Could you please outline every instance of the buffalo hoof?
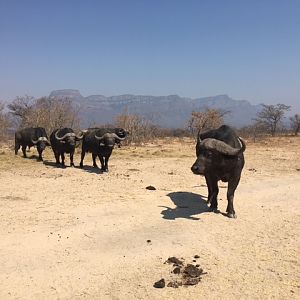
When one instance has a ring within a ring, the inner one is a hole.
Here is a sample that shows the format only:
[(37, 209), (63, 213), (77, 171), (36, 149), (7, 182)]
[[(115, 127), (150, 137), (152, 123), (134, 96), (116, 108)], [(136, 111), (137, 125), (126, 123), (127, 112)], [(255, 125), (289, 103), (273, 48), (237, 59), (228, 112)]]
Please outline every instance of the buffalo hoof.
[(70, 167), (75, 167), (74, 163), (72, 163), (71, 162)]
[(83, 168), (83, 163), (80, 163), (80, 168)]
[(101, 169), (102, 172), (109, 172), (108, 169)]
[(220, 213), (220, 212), (217, 207), (209, 207), (209, 211), (216, 213)]
[(227, 217), (230, 218), (235, 218), (233, 219), (237, 218), (236, 214), (234, 213), (227, 213)]

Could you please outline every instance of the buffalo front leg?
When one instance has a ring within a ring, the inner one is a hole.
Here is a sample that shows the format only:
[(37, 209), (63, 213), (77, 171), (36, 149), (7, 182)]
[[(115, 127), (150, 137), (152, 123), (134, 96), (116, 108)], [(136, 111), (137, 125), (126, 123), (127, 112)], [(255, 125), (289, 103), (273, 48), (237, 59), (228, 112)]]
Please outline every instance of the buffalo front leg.
[(59, 163), (60, 165), (59, 154), (59, 153), (55, 151), (53, 151), (54, 153), (55, 158), (57, 166)]
[(96, 161), (97, 155), (93, 153), (92, 154), (93, 166), (94, 168), (98, 168)]
[(208, 204), (211, 203), (212, 189), (209, 179), (206, 175), (205, 178), (208, 190), (207, 202)]
[(20, 144), (16, 142), (15, 145), (15, 154), (16, 156), (20, 147)]
[(39, 155), (38, 160), (43, 161), (42, 154), (43, 150), (39, 149), (38, 148), (38, 153)]
[(227, 197), (228, 203), (226, 211), (229, 218), (236, 218), (236, 216), (233, 204), (234, 196), (235, 191), (238, 185), (240, 178), (240, 177), (234, 180), (230, 180), (228, 183)]
[(80, 168), (83, 168), (83, 162), (85, 155), (85, 151), (82, 149), (81, 155)]
[(64, 168), (65, 164), (65, 156), (63, 152), (59, 155), (61, 155), (61, 164)]
[(207, 177), (208, 188), (209, 194), (208, 202), (210, 202), (210, 209), (213, 211), (217, 211), (218, 207), (218, 201), (217, 199), (219, 191), (218, 185), (218, 181), (214, 178)]
[(70, 166), (72, 167), (73, 166), (74, 168), (74, 164), (73, 159), (74, 153), (70, 153)]
[(98, 155), (99, 159), (101, 163), (101, 170), (104, 171), (105, 171), (105, 166), (104, 159), (102, 155)]
[(26, 152), (26, 146), (22, 145), (22, 150), (24, 158), (26, 158), (27, 157)]

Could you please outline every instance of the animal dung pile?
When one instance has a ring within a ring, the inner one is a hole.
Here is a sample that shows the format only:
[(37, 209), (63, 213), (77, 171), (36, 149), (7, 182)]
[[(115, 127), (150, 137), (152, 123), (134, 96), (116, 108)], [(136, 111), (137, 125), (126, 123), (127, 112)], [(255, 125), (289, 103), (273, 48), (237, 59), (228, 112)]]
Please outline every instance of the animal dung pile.
[[(165, 286), (175, 288), (182, 286), (187, 286), (194, 285), (198, 284), (201, 280), (201, 276), (206, 274), (200, 266), (199, 263), (195, 265), (191, 263), (184, 264), (184, 259), (179, 259), (175, 257), (169, 257), (164, 263), (167, 264), (172, 265), (173, 269), (171, 271), (171, 275), (172, 279), (166, 284), (165, 279), (163, 278), (156, 282), (152, 285), (156, 288), (164, 288)], [(196, 254), (193, 258), (193, 262), (196, 262), (196, 259), (200, 257)]]

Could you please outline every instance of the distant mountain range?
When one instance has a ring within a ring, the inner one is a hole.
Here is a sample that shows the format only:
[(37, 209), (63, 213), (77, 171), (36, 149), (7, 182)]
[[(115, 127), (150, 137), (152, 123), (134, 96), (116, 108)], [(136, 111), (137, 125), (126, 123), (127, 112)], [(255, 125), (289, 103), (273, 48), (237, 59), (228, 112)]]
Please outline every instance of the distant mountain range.
[(226, 95), (219, 95), (210, 97), (198, 98), (194, 99), (183, 97), (177, 95), (161, 96), (123, 95), (107, 97), (102, 95), (92, 95), (87, 97), (83, 97), (78, 90), (68, 89), (63, 90), (55, 90), (50, 93), (50, 97), (65, 98), (72, 99), (74, 103), (80, 107), (80, 111), (83, 127), (92, 126), (96, 124), (104, 124), (113, 123), (116, 116), (126, 111), (129, 113), (141, 115), (149, 119), (154, 123), (163, 127), (170, 128), (181, 128), (186, 126), (192, 111), (201, 111), (212, 108), (230, 112), (224, 116), (225, 123), (237, 127), (242, 127), (253, 123), (252, 119), (256, 117), (257, 112), (261, 110), (261, 105), (253, 105), (249, 102), (245, 100), (235, 100)]

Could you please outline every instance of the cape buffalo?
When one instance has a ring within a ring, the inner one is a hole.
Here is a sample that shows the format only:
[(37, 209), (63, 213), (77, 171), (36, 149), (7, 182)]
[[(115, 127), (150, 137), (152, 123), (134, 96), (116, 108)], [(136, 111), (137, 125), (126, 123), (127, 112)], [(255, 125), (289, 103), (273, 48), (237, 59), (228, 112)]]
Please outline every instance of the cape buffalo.
[(80, 167), (83, 168), (83, 162), (86, 152), (92, 152), (93, 165), (96, 169), (98, 167), (96, 163), (97, 156), (99, 157), (101, 164), (101, 170), (104, 172), (108, 172), (108, 161), (112, 153), (115, 144), (118, 144), (127, 137), (128, 132), (121, 128), (91, 128), (84, 131), (84, 135), (82, 143), (82, 147)]
[(50, 143), (47, 136), (45, 129), (41, 127), (37, 127), (35, 128), (29, 127), (31, 128), (25, 128), (20, 130), (15, 133), (15, 154), (17, 155), (20, 146), (22, 147), (22, 151), (25, 158), (27, 157), (26, 154), (26, 147), (31, 147), (36, 146), (39, 155), (38, 159), (42, 161), (43, 160), (42, 155), (42, 153), (46, 147), (46, 146), (50, 146)]
[(56, 164), (60, 164), (60, 156), (61, 158), (61, 165), (65, 167), (64, 159), (65, 161), (65, 153), (69, 153), (70, 155), (70, 166), (74, 166), (73, 158), (75, 150), (76, 142), (77, 141), (81, 140), (83, 137), (83, 133), (80, 135), (76, 135), (72, 129), (70, 128), (60, 128), (62, 129), (57, 129), (52, 132), (50, 136), (50, 140), (56, 161)]
[(191, 168), (192, 172), (199, 175), (204, 175), (205, 177), (208, 189), (208, 202), (211, 203), (211, 210), (217, 211), (218, 205), (217, 197), (219, 192), (218, 181), (228, 182), (227, 195), (228, 204), (226, 211), (228, 217), (235, 218), (236, 216), (233, 204), (234, 194), (240, 180), (241, 174), (244, 164), (244, 157), (243, 153), (246, 147), (244, 141), (236, 135), (233, 129), (226, 125), (224, 125), (219, 128), (202, 133), (198, 133), (196, 151), (197, 159)]

